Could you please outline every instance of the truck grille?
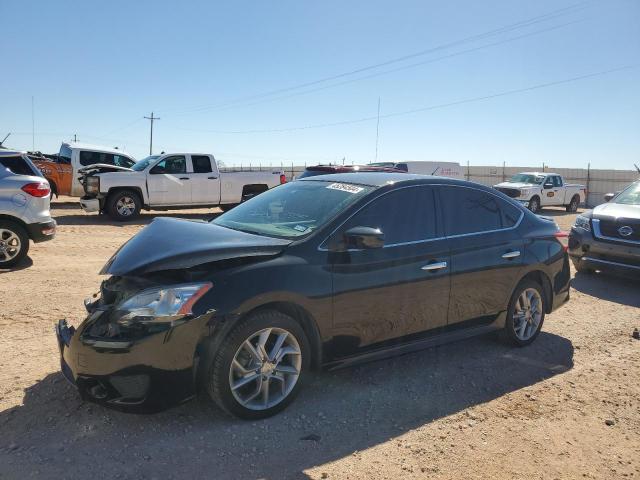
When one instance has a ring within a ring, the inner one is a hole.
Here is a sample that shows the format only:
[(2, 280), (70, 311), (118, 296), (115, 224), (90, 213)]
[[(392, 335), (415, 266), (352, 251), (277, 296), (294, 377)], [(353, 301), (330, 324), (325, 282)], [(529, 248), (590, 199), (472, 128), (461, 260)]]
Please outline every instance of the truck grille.
[[(636, 219), (627, 219), (622, 218), (614, 220), (608, 220), (600, 219), (599, 224), (600, 232), (603, 236), (626, 241), (631, 241), (640, 242), (640, 220)], [(627, 235), (623, 235), (628, 229), (623, 228), (628, 226), (632, 233)]]
[(503, 193), (512, 198), (518, 198), (520, 195), (520, 190), (518, 189), (507, 188), (501, 187), (493, 187), (497, 190)]

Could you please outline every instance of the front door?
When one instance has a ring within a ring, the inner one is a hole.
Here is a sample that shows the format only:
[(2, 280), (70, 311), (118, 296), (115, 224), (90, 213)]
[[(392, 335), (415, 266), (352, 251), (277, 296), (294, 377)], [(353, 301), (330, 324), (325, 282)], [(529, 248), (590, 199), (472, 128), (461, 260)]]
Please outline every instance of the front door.
[(543, 188), (542, 192), (541, 205), (546, 206), (559, 205), (563, 201), (558, 199), (562, 189), (558, 188), (557, 181), (555, 180), (556, 176), (550, 175), (546, 177), (543, 183)]
[(522, 268), (524, 253), (524, 243), (515, 228), (524, 214), (518, 207), (489, 192), (470, 187), (448, 185), (437, 188), (444, 208), (445, 228), (451, 250), (451, 289), (448, 324), (450, 328), (491, 321), (499, 313), (505, 309)]
[(186, 205), (191, 203), (191, 181), (190, 177), (187, 173), (187, 164), (185, 155), (174, 155), (162, 159), (151, 169), (147, 178), (150, 205)]
[(382, 195), (360, 210), (338, 229), (333, 238), (342, 238), (345, 231), (357, 226), (379, 228), (384, 234), (384, 247), (373, 249), (350, 249), (340, 252), (329, 252), (333, 281), (334, 353), (338, 356), (348, 355), (396, 339), (446, 326), (450, 286), (448, 245), (442, 234), (436, 215), (434, 188), (429, 186), (414, 186), (399, 189)]
[(211, 157), (207, 155), (190, 155), (192, 167), (190, 176), (191, 178), (191, 197), (192, 203), (197, 204), (216, 205), (220, 203), (220, 184), (219, 173), (215, 164)]

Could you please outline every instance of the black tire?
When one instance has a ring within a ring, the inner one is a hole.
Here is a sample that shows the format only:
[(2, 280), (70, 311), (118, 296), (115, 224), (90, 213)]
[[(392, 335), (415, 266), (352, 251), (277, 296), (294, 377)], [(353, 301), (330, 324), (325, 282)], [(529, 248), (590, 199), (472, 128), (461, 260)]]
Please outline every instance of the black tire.
[(537, 196), (535, 196), (530, 199), (528, 208), (532, 213), (536, 213), (541, 210), (540, 209), (540, 198)]
[(239, 204), (225, 204), (223, 205), (219, 205), (219, 208), (224, 212), (226, 212), (236, 207)]
[(594, 271), (592, 269), (582, 265), (582, 262), (579, 260), (572, 260), (574, 266), (577, 272), (578, 272), (582, 274), (592, 274)]
[[(536, 339), (540, 332), (544, 322), (547, 298), (542, 287), (535, 281), (526, 279), (520, 282), (512, 294), (507, 311), (507, 316), (503, 332), (503, 336), (507, 342), (513, 345), (521, 347), (529, 345)], [(537, 329), (531, 336), (526, 339), (522, 339), (516, 332), (514, 317), (516, 306), (518, 299), (523, 292), (529, 289), (533, 289), (537, 291), (541, 301), (541, 317)]]
[[(280, 312), (271, 310), (264, 310), (253, 314), (239, 323), (223, 340), (208, 367), (206, 376), (204, 380), (206, 389), (217, 405), (229, 414), (245, 419), (257, 419), (269, 417), (279, 412), (288, 406), (297, 394), (310, 365), (310, 347), (302, 326), (292, 318)], [(293, 388), (285, 397), (272, 407), (259, 410), (245, 407), (237, 400), (232, 392), (230, 382), (230, 373), (234, 357), (244, 343), (258, 332), (268, 328), (276, 328), (285, 330), (294, 337), (300, 347), (301, 361), (300, 373)]]
[[(14, 222), (5, 220), (0, 220), (0, 269), (10, 268), (20, 263), (27, 255), (30, 247), (28, 234), (22, 226)], [(6, 242), (12, 237), (18, 239), (20, 243), (19, 250), (16, 255), (15, 247), (5, 250), (5, 248), (16, 245), (14, 240), (9, 243)]]
[[(139, 196), (135, 191), (129, 190), (121, 190), (114, 193), (110, 194), (107, 200), (107, 212), (111, 218), (117, 221), (126, 221), (134, 219), (139, 215), (141, 208), (141, 201)], [(131, 208), (122, 208), (126, 205)]]
[(574, 195), (574, 196), (571, 200), (570, 204), (566, 206), (566, 211), (569, 212), (573, 213), (577, 212), (579, 204), (579, 197), (578, 195)]

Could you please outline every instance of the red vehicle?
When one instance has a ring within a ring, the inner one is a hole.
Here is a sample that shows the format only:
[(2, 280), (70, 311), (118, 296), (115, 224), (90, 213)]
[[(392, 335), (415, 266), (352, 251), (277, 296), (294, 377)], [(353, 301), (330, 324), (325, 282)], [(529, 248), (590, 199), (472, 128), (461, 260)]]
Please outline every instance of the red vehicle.
[(338, 173), (374, 172), (391, 173), (406, 173), (406, 171), (391, 167), (366, 165), (362, 166), (354, 165), (318, 165), (314, 166), (306, 167), (303, 173), (296, 177), (296, 179), (300, 179), (308, 177)]

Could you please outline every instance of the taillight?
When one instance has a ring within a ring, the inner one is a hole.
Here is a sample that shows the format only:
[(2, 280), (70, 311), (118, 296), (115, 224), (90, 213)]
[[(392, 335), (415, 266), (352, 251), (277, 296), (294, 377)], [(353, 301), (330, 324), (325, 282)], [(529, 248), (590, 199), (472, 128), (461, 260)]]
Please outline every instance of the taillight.
[(567, 251), (569, 247), (568, 242), (569, 244), (569, 236), (568, 232), (563, 231), (559, 231), (554, 234), (554, 236), (559, 242), (562, 246), (564, 251), (566, 252)]
[(280, 174), (280, 184), (284, 184), (288, 181), (286, 179), (286, 175), (284, 174)]
[(47, 197), (50, 193), (50, 189), (48, 184), (41, 182), (33, 182), (35, 183), (30, 183), (23, 186), (21, 188), (24, 192), (32, 196), (37, 197)]

